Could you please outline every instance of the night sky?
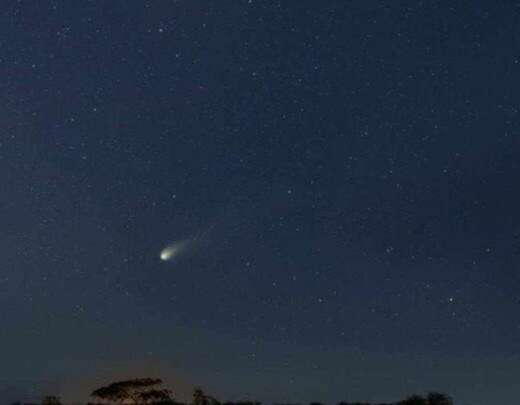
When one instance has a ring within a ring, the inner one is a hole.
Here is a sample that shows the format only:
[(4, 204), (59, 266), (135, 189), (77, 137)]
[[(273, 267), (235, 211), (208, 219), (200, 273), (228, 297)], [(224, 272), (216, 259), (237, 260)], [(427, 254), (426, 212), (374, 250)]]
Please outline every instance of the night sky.
[(520, 188), (520, 39), (520, 1), (268, 0), (49, 1), (3, 1), (0, 16), (0, 257), (0, 401), (37, 400), (44, 394), (57, 394), (67, 401), (84, 401), (97, 386), (128, 377), (160, 376), (185, 401), (196, 384), (221, 399), (251, 398), (266, 401), (396, 401), (411, 393), (438, 390), (450, 393), (459, 405), (485, 405), (520, 402)]

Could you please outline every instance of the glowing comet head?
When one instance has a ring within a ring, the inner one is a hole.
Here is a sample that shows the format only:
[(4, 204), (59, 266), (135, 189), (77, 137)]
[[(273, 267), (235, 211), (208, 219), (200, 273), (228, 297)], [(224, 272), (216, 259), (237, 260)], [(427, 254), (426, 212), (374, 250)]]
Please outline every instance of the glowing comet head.
[(161, 260), (166, 261), (170, 259), (172, 257), (173, 253), (171, 249), (165, 248), (160, 254), (160, 256)]
[(184, 240), (185, 241), (181, 241), (175, 242), (169, 245), (162, 250), (160, 254), (160, 259), (163, 261), (169, 261), (173, 259), (185, 250), (188, 241)]

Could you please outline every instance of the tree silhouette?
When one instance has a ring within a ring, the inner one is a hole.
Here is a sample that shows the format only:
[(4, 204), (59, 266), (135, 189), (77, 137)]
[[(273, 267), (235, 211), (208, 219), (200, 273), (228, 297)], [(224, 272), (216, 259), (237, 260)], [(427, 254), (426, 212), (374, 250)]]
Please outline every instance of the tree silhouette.
[(427, 399), (419, 395), (413, 395), (411, 396), (410, 396), (404, 400), (399, 402), (398, 404), (401, 405), (428, 405)]
[(116, 403), (148, 404), (173, 403), (170, 390), (164, 389), (159, 389), (156, 387), (162, 383), (162, 379), (143, 378), (135, 379), (116, 382), (97, 389), (92, 392), (91, 396), (101, 400)]
[[(92, 392), (91, 396), (99, 400), (101, 400), (102, 404), (86, 404), (89, 405), (178, 405), (189, 405), (174, 401), (170, 390), (166, 389), (162, 389), (158, 387), (162, 383), (162, 379), (142, 378), (111, 383), (111, 384), (97, 389)], [(341, 401), (336, 405), (454, 405), (452, 398), (444, 393), (434, 392), (429, 392), (426, 396), (416, 395), (412, 395), (401, 401), (389, 403), (380, 403), (376, 404), (365, 402), (351, 402)], [(200, 387), (196, 387), (193, 391), (193, 395), (191, 405), (261, 405), (261, 402), (251, 400), (231, 401), (220, 402), (212, 396), (205, 393)], [(43, 399), (42, 405), (61, 405), (59, 398), (55, 396), (48, 396)], [(300, 404), (283, 403), (273, 404), (276, 405), (298, 405)], [(323, 405), (319, 402), (310, 402), (309, 405)]]
[(203, 391), (200, 387), (196, 387), (193, 392), (193, 398), (192, 405), (208, 405), (209, 403), (204, 392)]
[(196, 387), (193, 392), (193, 396), (192, 405), (220, 405), (220, 402), (212, 396), (206, 394), (200, 387)]
[(428, 405), (453, 405), (453, 401), (452, 398), (445, 394), (437, 392), (429, 392), (427, 396), (427, 401)]

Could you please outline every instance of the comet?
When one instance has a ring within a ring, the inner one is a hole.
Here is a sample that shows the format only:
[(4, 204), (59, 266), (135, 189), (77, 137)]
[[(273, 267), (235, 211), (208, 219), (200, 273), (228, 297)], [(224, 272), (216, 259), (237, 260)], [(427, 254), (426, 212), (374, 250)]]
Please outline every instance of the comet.
[(215, 226), (215, 222), (203, 231), (196, 234), (190, 237), (186, 237), (170, 243), (163, 248), (160, 252), (159, 257), (161, 261), (166, 262), (172, 261), (181, 255), (192, 254), (205, 247), (209, 240), (210, 235)]
[(160, 259), (163, 261), (171, 261), (185, 251), (190, 241), (188, 240), (180, 240), (182, 241), (177, 241), (170, 244), (163, 249), (160, 253)]

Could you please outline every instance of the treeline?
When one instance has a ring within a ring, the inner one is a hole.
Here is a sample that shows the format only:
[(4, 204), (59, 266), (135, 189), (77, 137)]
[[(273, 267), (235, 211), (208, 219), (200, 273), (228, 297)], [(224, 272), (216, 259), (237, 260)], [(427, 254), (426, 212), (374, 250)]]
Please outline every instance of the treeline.
[[(94, 400), (86, 405), (261, 405), (261, 402), (249, 400), (239, 401), (220, 401), (210, 395), (205, 393), (201, 388), (195, 388), (193, 392), (192, 402), (188, 403), (179, 402), (175, 399), (172, 391), (161, 387), (162, 379), (144, 378), (135, 379), (115, 382), (92, 391), (91, 396)], [(446, 394), (435, 392), (431, 392), (424, 395), (412, 395), (398, 402), (380, 403), (356, 402), (340, 402), (336, 405), (454, 405), (453, 400)], [(60, 399), (55, 396), (47, 396), (42, 400), (42, 405), (62, 405)], [(302, 405), (294, 403), (276, 403), (275, 405)], [(312, 402), (307, 405), (324, 405), (318, 402)]]

